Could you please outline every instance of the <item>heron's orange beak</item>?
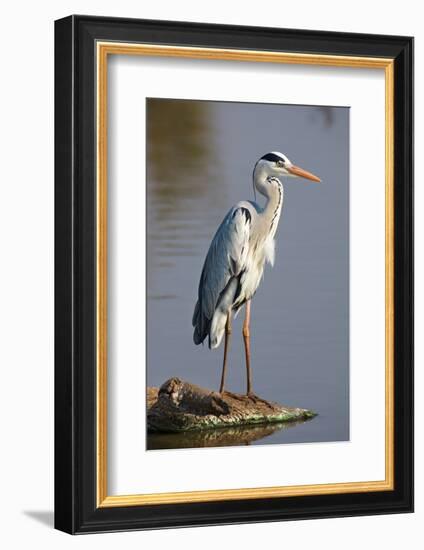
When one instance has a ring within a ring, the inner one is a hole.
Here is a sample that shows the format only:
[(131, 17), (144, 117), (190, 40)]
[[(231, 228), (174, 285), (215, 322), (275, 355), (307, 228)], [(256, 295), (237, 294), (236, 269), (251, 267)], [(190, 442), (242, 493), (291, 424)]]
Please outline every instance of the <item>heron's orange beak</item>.
[(285, 168), (292, 174), (296, 176), (300, 177), (313, 181), (317, 182), (321, 182), (321, 179), (313, 174), (297, 166), (293, 165), (289, 166)]

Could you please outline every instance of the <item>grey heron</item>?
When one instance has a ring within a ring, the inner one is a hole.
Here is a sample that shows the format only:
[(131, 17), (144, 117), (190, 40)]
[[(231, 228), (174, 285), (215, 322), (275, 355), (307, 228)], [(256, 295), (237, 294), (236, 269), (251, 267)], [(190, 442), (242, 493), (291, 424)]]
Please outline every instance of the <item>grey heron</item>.
[(250, 346), (250, 319), (251, 301), (261, 281), (266, 261), (272, 266), (274, 262), (275, 236), (281, 213), (284, 195), (282, 177), (301, 177), (316, 182), (321, 182), (320, 178), (296, 166), (281, 152), (270, 152), (261, 157), (255, 165), (253, 172), (253, 187), (266, 198), (264, 207), (253, 201), (241, 201), (231, 208), (223, 220), (211, 242), (202, 270), (198, 290), (198, 298), (194, 311), (192, 323), (194, 327), (193, 341), (197, 345), (202, 343), (208, 335), (209, 349), (214, 349), (219, 346), (225, 333), (224, 353), (221, 380), (219, 392), (224, 392), (228, 353), (232, 329), (232, 319), (245, 304), (245, 316), (242, 332), (244, 341), (247, 381), (247, 395), (254, 396), (252, 389)]

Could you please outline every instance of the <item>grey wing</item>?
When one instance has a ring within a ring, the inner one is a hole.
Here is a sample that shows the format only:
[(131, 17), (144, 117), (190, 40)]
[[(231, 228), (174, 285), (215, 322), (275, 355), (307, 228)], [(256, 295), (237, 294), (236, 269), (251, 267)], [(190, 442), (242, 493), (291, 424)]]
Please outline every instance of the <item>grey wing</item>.
[[(249, 203), (240, 203), (229, 211), (217, 231), (210, 245), (203, 267), (199, 283), (198, 298), (194, 311), (192, 323), (195, 328), (193, 338), (195, 345), (202, 343), (210, 331), (212, 319), (219, 304), (223, 307), (231, 307), (231, 297), (234, 297), (238, 284), (238, 277), (243, 270), (247, 259), (252, 215)], [(224, 301), (229, 303), (220, 303)]]

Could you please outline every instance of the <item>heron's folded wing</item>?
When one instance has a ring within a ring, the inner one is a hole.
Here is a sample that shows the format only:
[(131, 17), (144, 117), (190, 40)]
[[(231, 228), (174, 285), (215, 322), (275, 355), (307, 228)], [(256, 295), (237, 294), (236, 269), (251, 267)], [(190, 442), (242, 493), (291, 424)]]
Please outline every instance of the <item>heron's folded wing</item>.
[(199, 286), (199, 313), (208, 320), (212, 319), (219, 297), (232, 277), (238, 277), (245, 267), (249, 248), (249, 242), (251, 223), (251, 214), (248, 208), (241, 206), (236, 206), (230, 210), (217, 231), (211, 243), (204, 265)]

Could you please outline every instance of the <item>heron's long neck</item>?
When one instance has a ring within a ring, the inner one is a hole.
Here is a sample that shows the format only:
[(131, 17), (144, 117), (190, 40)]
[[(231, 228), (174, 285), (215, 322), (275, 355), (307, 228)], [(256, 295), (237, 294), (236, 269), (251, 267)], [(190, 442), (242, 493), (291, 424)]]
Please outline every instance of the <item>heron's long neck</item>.
[(283, 199), (284, 190), (281, 181), (278, 186), (271, 188), (267, 198), (266, 204), (264, 208), (264, 214), (268, 217), (273, 217), (279, 214), (281, 210)]
[(279, 221), (283, 202), (284, 190), (280, 180), (278, 186), (272, 188), (272, 192), (269, 197), (266, 205), (264, 211), (264, 215), (270, 227), (270, 234), (275, 235)]
[(284, 192), (283, 186), (280, 180), (274, 179), (279, 183), (276, 185), (270, 185), (267, 181), (267, 176), (264, 174), (255, 174), (254, 185), (259, 192), (266, 197), (266, 202), (261, 214), (261, 218), (268, 224), (272, 232), (275, 232), (280, 217), (282, 205), (283, 204)]

